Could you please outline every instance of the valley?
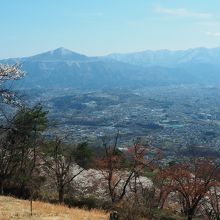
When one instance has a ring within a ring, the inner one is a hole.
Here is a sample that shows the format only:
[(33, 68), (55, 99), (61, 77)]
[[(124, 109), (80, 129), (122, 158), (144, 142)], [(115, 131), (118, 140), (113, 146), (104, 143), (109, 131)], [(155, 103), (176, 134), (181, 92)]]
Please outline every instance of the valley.
[(46, 135), (49, 137), (57, 134), (61, 135), (70, 141), (82, 142), (86, 141), (97, 145), (101, 145), (104, 139), (113, 139), (118, 130), (120, 134), (120, 145), (123, 147), (127, 145), (132, 145), (133, 141), (139, 138), (142, 142), (149, 143), (163, 150), (171, 160), (177, 157), (178, 152), (186, 156), (193, 147), (200, 155), (210, 155), (219, 153), (220, 145), (220, 111), (219, 107), (220, 103), (220, 87), (178, 86), (170, 86), (168, 87), (158, 87), (144, 88), (133, 90), (124, 89), (88, 90), (72, 90), (74, 89), (36, 91), (29, 94), (33, 103), (41, 102), (49, 112), (49, 116), (51, 123), (51, 127)]

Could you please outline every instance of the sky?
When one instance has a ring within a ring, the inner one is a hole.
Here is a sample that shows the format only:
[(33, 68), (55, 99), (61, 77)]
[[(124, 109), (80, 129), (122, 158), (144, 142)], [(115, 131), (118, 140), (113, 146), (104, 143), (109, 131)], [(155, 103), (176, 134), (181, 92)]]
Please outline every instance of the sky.
[(153, 50), (166, 49), (175, 50), (199, 47), (220, 47), (220, 0), (0, 0), (0, 6), (1, 10), (0, 17), (0, 59), (12, 57), (21, 57), (28, 56), (55, 49), (59, 47), (64, 47), (77, 52), (91, 56), (104, 55), (117, 52), (124, 53), (140, 51), (149, 49)]

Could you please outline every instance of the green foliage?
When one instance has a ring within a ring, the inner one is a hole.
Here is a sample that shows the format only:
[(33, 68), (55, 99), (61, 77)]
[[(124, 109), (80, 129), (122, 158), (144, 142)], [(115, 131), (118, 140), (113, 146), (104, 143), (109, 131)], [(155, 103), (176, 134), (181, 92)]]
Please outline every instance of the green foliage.
[(34, 135), (35, 134), (45, 131), (48, 125), (47, 114), (48, 112), (43, 110), (42, 106), (41, 105), (37, 105), (32, 108), (23, 108), (17, 112), (17, 113), (13, 119), (13, 123), (12, 121), (14, 132), (21, 136), (30, 137)]
[(75, 151), (75, 160), (78, 165), (82, 167), (87, 169), (91, 164), (92, 163), (93, 153), (91, 148), (90, 148), (86, 142), (84, 142), (80, 144), (79, 143)]
[(173, 166), (177, 164), (177, 161), (173, 160), (168, 163), (169, 166)]
[(152, 180), (156, 177), (157, 173), (154, 171), (145, 171), (144, 174), (144, 176)]
[(41, 148), (42, 152), (46, 155), (45, 156), (53, 157), (53, 158), (58, 156), (60, 157), (64, 156), (66, 158), (75, 158), (76, 156), (76, 149), (75, 151), (76, 146), (73, 144), (69, 144), (62, 141), (61, 139), (57, 138), (56, 139), (48, 140), (46, 140), (42, 143)]
[[(27, 195), (25, 191), (30, 189), (29, 188), (30, 181), (34, 178), (36, 183), (40, 183), (42, 181), (37, 181), (41, 176), (36, 167), (37, 161), (40, 154), (39, 149), (41, 133), (47, 128), (48, 121), (47, 118), (47, 112), (43, 110), (42, 105), (37, 105), (29, 109), (28, 107), (20, 109), (15, 115), (11, 121), (9, 126), (10, 128), (7, 132), (4, 139), (2, 139), (3, 143), (0, 147), (1, 147), (0, 152), (1, 152), (0, 159), (1, 166), (0, 175), (4, 175), (4, 179), (0, 180), (2, 181), (2, 185), (4, 181), (4, 187), (8, 184), (10, 184), (10, 187), (16, 189), (16, 195), (23, 196)], [(7, 157), (4, 156), (7, 155)]]

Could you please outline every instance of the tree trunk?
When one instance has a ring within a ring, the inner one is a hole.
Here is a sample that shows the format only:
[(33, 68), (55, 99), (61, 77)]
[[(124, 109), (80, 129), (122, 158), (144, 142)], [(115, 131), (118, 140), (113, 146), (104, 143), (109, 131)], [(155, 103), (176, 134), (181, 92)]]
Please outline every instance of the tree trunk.
[(4, 186), (3, 181), (0, 181), (0, 195), (4, 195)]
[(32, 217), (33, 209), (33, 199), (31, 194), (30, 203), (30, 211)]
[(193, 216), (192, 215), (188, 215), (187, 218), (187, 220), (192, 220), (193, 218)]
[(192, 220), (194, 215), (194, 210), (195, 212), (194, 208), (193, 211), (191, 208), (189, 211), (188, 209), (187, 216), (187, 220)]
[(63, 203), (64, 201), (64, 188), (62, 187), (60, 187), (58, 191), (60, 192), (58, 192), (59, 194), (59, 203)]

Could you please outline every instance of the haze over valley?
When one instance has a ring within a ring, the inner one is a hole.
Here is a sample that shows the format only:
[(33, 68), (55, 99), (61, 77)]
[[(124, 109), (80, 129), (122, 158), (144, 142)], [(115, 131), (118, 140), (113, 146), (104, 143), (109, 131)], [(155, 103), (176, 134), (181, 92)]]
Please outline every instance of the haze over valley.
[(220, 116), (219, 106), (220, 102), (220, 48), (209, 49), (205, 48), (197, 48), (184, 51), (171, 51), (167, 50), (155, 51), (146, 51), (138, 53), (124, 54), (113, 54), (102, 57), (91, 57), (73, 52), (64, 48), (59, 48), (54, 50), (26, 58), (14, 58), (0, 61), (4, 63), (21, 63), (23, 68), (26, 72), (26, 77), (16, 83), (28, 96), (32, 103), (42, 102), (49, 111), (49, 117), (54, 124), (47, 135), (51, 136), (61, 133), (68, 140), (81, 142), (86, 140), (94, 144), (100, 143), (104, 137), (113, 137), (119, 129), (121, 145), (132, 143), (136, 138), (140, 138), (144, 141), (151, 141), (153, 145), (163, 149), (172, 160), (180, 149), (186, 155), (188, 147), (192, 145), (202, 154), (215, 154), (219, 152)]

